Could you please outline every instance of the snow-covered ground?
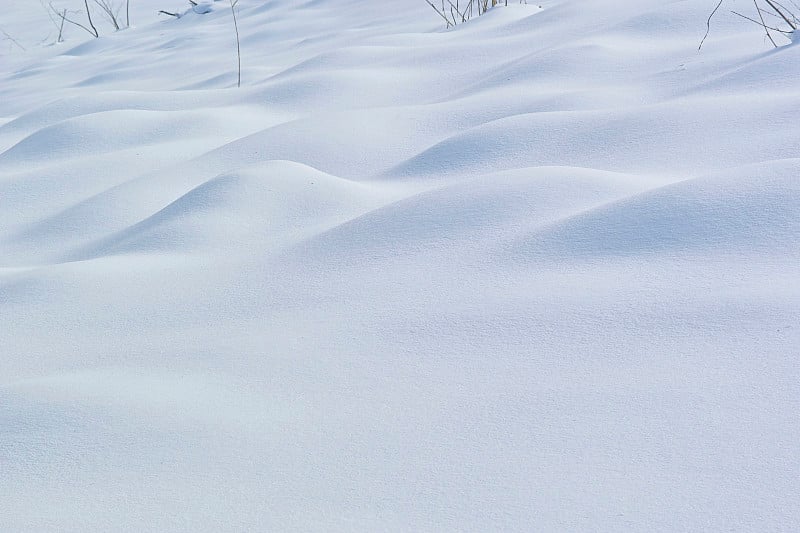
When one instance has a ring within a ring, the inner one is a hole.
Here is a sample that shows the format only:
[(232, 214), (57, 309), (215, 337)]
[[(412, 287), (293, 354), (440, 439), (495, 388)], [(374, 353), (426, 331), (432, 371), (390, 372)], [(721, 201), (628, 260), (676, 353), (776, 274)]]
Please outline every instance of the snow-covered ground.
[[(540, 5), (508, 5), (448, 31), (424, 0), (239, 0), (243, 87), (236, 89), (236, 45), (228, 2), (205, 2), (212, 12), (196, 15), (183, 0), (131, 0), (133, 27), (115, 33), (99, 18), (100, 39), (68, 25), (63, 44), (38, 0), (15, 0), (1, 9), (0, 57), (0, 531), (797, 531), (800, 527), (800, 46), (777, 34), (775, 50), (759, 27), (722, 10), (701, 52), (697, 50), (712, 0), (542, 0)], [(157, 14), (158, 9), (187, 13), (181, 19)], [(81, 2), (63, 0), (56, 5), (78, 9)]]

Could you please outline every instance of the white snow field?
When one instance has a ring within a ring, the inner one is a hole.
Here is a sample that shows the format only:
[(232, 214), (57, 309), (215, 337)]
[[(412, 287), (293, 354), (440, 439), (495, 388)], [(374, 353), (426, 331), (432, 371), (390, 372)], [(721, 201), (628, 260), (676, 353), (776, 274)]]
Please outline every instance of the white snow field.
[[(3, 1), (0, 27), (18, 43), (0, 37), (0, 532), (204, 531), (799, 531), (800, 516), (800, 46), (777, 34), (775, 50), (759, 27), (729, 13), (732, 8), (754, 16), (751, 3), (731, 0), (712, 21), (709, 38), (698, 52), (714, 0), (551, 0), (497, 8), (449, 31), (424, 0), (239, 0), (243, 87), (236, 89), (236, 46), (229, 2), (202, 2), (208, 13), (195, 14), (184, 0), (131, 0), (133, 27), (115, 32), (97, 15), (100, 39), (70, 25), (61, 44), (39, 0)], [(63, 0), (56, 5), (80, 9), (83, 2)], [(159, 9), (186, 13), (179, 18), (156, 14)]]

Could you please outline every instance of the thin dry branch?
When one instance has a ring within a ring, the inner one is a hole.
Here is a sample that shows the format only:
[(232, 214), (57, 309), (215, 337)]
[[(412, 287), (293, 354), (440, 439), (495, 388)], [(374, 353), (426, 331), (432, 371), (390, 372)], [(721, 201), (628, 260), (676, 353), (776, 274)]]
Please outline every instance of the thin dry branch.
[(464, 13), (460, 12), (458, 6), (454, 4), (451, 0), (447, 0), (451, 7), (451, 10), (455, 10), (455, 12), (459, 15), (460, 19), (461, 17), (462, 23), (467, 21), (466, 17)]
[(763, 15), (760, 10), (758, 5), (757, 0), (753, 0), (755, 6), (761, 20), (761, 24), (763, 27), (767, 36), (772, 43), (775, 48), (778, 47), (770, 33), (768, 28), (765, 22), (764, 23)]
[(241, 56), (240, 39), (235, 9), (237, 5), (239, 0), (229, 0), (234, 24), (236, 40), (237, 48), (238, 72), (237, 87), (241, 88)]
[(87, 17), (89, 23), (94, 33), (95, 37), (99, 37), (99, 33), (92, 20), (91, 16), (91, 12), (88, 4), (88, 0), (84, 0)]
[[(731, 11), (731, 13), (749, 21), (759, 25), (763, 27), (761, 22), (735, 11)], [(770, 26), (766, 26), (768, 29), (785, 34), (791, 34), (791, 31), (782, 30), (778, 28)]]
[[(773, 46), (778, 47), (771, 32), (777, 32), (788, 36), (800, 29), (800, 21), (790, 7), (786, 7), (785, 3), (800, 9), (800, 4), (795, 0), (752, 0), (758, 14), (758, 20), (736, 11), (731, 11), (732, 14), (761, 26)], [(706, 21), (706, 31), (697, 49), (701, 49), (710, 32), (710, 24), (712, 19), (726, 0), (719, 0)], [(790, 30), (783, 29), (783, 23), (787, 24)], [(770, 20), (772, 25), (767, 24), (765, 20)]]
[(57, 39), (58, 44), (59, 43), (63, 42), (63, 30), (65, 21), (66, 13), (66, 9), (63, 9), (63, 11), (60, 25), (59, 26), (59, 31)]
[(765, 0), (770, 7), (779, 15), (783, 18), (788, 25), (795, 31), (797, 27), (775, 4), (772, 0)]
[(4, 30), (4, 29), (0, 28), (0, 33), (2, 33), (5, 37), (5, 39), (10, 41), (10, 42), (14, 44), (24, 51), (26, 51), (26, 48), (20, 44), (20, 43)]
[(702, 47), (710, 32), (710, 24), (711, 20), (716, 13), (718, 11), (724, 0), (720, 0), (716, 6), (709, 16), (707, 20), (707, 28), (706, 32), (699, 45), (698, 52)]
[(425, 0), (434, 10), (438, 14), (444, 19), (447, 25), (448, 29), (452, 24), (445, 14), (438, 9), (432, 2), (431, 0)]
[[(459, 5), (461, 0), (441, 0), (441, 7), (437, 5), (438, 0), (425, 0), (428, 5), (445, 21), (447, 28), (465, 23), (471, 19), (474, 15), (477, 7), (477, 16), (482, 15), (489, 10), (491, 6), (499, 5), (500, 0), (467, 0), (463, 8)], [(506, 0), (505, 5), (508, 5)], [(525, 0), (520, 0), (521, 3)]]
[(67, 11), (59, 12), (51, 5), (49, 6), (57, 16), (62, 20), (62, 26), (64, 21), (76, 26), (84, 30), (97, 38), (99, 37), (99, 33), (93, 23), (89, 9), (88, 0), (84, 0), (87, 14), (87, 18), (89, 23), (89, 27), (82, 24), (67, 17)]
[(93, 0), (96, 5), (101, 8), (101, 10), (107, 20), (114, 26), (115, 30), (119, 30), (120, 26), (118, 20), (118, 13), (119, 9), (118, 7), (115, 13), (114, 6), (109, 0)]

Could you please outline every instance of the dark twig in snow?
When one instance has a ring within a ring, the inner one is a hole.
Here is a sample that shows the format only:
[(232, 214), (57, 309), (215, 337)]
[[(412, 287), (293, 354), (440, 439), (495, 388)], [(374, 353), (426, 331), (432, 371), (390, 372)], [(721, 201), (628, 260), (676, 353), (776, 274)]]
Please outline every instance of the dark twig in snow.
[(797, 30), (797, 26), (778, 8), (772, 0), (765, 0), (770, 6), (774, 10), (780, 15), (793, 30)]
[(709, 16), (707, 20), (707, 30), (704, 36), (699, 45), (698, 50), (700, 50), (704, 43), (710, 32), (710, 24), (711, 20), (718, 10), (722, 4), (724, 0), (720, 0), (716, 6)]
[(95, 36), (95, 37), (99, 37), (99, 33), (94, 24), (92, 20), (91, 15), (90, 9), (88, 4), (88, 0), (84, 0), (87, 14), (87, 18)]
[(763, 27), (767, 36), (772, 43), (775, 48), (777, 48), (778, 47), (774, 40), (769, 32), (769, 30), (765, 22), (764, 21), (763, 16), (760, 10), (758, 5), (757, 0), (753, 0), (757, 11), (761, 20), (761, 24)]
[(452, 24), (445, 14), (442, 13), (430, 0), (426, 0), (426, 1), (446, 22), (447, 28), (449, 28)]
[(58, 17), (62, 18), (62, 23), (67, 22), (81, 28), (91, 34), (96, 38), (99, 37), (99, 33), (93, 23), (91, 17), (88, 4), (88, 0), (84, 0), (86, 8), (88, 21), (89, 21), (90, 28), (69, 18), (67, 18), (66, 14), (66, 10), (59, 12), (55, 10), (52, 5), (50, 6)]
[(117, 7), (115, 13), (115, 5), (108, 0), (93, 0), (96, 5), (102, 10), (102, 13), (109, 22), (114, 26), (115, 30), (120, 30), (120, 25), (118, 19), (118, 14), (119, 8)]
[(17, 46), (24, 51), (26, 50), (24, 46), (23, 46), (4, 30), (0, 27), (0, 33), (1, 33), (6, 37), (4, 38), (8, 40)]
[(241, 59), (240, 40), (236, 15), (235, 8), (238, 4), (238, 0), (229, 0), (231, 8), (234, 24), (236, 38), (237, 50), (238, 68), (238, 72), (237, 87), (241, 87)]
[[(731, 11), (731, 13), (747, 20), (755, 23), (759, 25), (759, 26), (763, 26), (762, 23), (752, 18), (746, 16), (742, 14), (735, 11)], [(764, 26), (767, 28), (774, 31), (789, 35), (793, 32), (784, 30), (770, 26)]]

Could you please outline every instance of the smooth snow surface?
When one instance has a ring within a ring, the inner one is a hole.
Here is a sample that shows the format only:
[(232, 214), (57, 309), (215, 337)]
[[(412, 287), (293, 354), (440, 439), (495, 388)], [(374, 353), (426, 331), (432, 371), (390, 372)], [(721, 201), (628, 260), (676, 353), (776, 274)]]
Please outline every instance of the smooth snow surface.
[[(236, 90), (236, 47), (228, 2), (202, 2), (208, 13), (196, 14), (183, 0), (131, 1), (133, 27), (114, 33), (101, 18), (99, 40), (70, 25), (64, 43), (52, 44), (57, 32), (36, 0), (3, 4), (0, 27), (20, 43), (0, 42), (0, 530), (18, 532), (175, 531), (800, 531), (800, 49), (783, 37), (775, 50), (758, 27), (727, 13), (718, 14), (701, 52), (697, 50), (712, 3), (704, 0), (553, 0), (502, 7), (449, 31), (423, 0), (239, 0), (244, 86)], [(155, 15), (158, 8), (183, 14), (180, 18)]]

